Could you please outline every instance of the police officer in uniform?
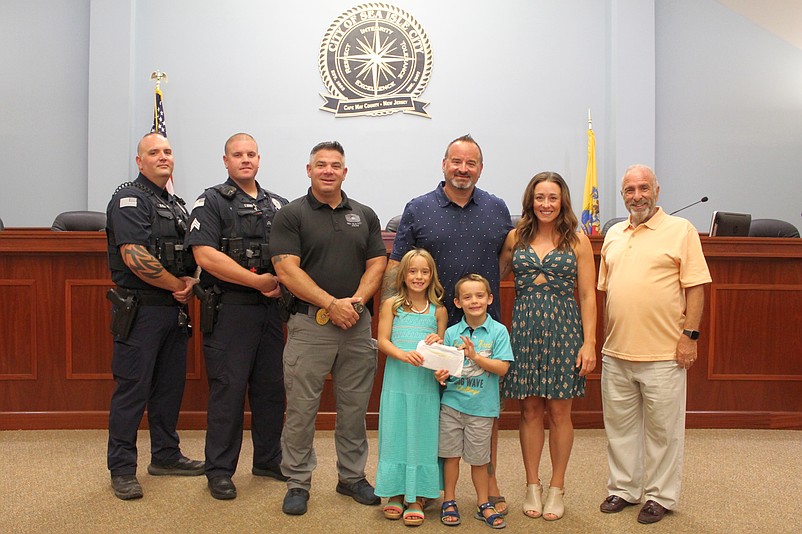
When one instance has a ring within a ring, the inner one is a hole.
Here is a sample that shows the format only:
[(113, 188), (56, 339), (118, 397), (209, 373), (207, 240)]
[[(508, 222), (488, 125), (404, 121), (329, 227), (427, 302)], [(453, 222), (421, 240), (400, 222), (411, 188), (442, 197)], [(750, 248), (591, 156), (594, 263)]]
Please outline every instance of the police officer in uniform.
[(236, 469), (242, 442), (245, 395), (247, 390), (252, 416), (252, 436), (254, 451), (252, 474), (285, 481), (280, 469), (282, 458), (280, 441), (285, 403), (282, 363), (283, 333), (277, 297), (280, 293), (267, 248), (270, 229), (274, 215), (288, 200), (262, 188), (255, 179), (260, 161), (257, 144), (251, 135), (238, 132), (226, 141), (223, 160), (229, 175), (227, 182), (206, 190), (195, 203), (190, 220), (190, 236), (188, 242), (195, 257), (202, 270), (201, 327), (204, 333), (204, 353), (210, 389), (206, 441), (206, 473), (211, 494), (216, 499), (236, 499), (236, 488), (231, 479)]
[(191, 300), (196, 266), (183, 244), (188, 215), (181, 199), (166, 192), (165, 186), (173, 171), (173, 154), (167, 138), (153, 132), (142, 138), (138, 146), (136, 160), (140, 173), (136, 180), (119, 186), (107, 208), (107, 232), (108, 254), (112, 280), (116, 285), (107, 295), (112, 302), (112, 330), (115, 335), (112, 368), (116, 386), (112, 396), (109, 415), (108, 466), (115, 495), (124, 500), (142, 498), (142, 489), (136, 477), (137, 459), (136, 441), (139, 424), (147, 406), (151, 443), (151, 461), (147, 471), (152, 475), (202, 475), (204, 468), (203, 462), (190, 460), (181, 454), (176, 426), (185, 383), (187, 343), (191, 331), (185, 305)]

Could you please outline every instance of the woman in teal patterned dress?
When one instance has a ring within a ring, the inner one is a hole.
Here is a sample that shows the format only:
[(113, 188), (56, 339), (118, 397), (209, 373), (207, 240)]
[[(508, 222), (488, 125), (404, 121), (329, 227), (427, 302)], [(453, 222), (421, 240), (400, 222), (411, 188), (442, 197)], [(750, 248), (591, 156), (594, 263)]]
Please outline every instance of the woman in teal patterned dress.
[[(572, 399), (585, 394), (585, 375), (594, 369), (596, 361), (595, 348), (596, 331), (595, 265), (590, 242), (585, 235), (577, 232), (578, 222), (571, 206), (569, 189), (558, 173), (542, 172), (533, 177), (524, 192), (521, 219), (507, 237), (501, 255), (502, 273), (505, 277), (511, 267), (514, 274), (516, 291), (511, 328), (511, 341), (515, 359), (504, 379), (502, 390), (503, 397), (520, 400), (520, 419), (519, 434), (527, 482), (527, 491), (522, 510), (529, 518), (560, 519), (564, 513), (565, 474), (573, 442), (571, 415)], [(545, 440), (544, 420), (547, 413), (549, 424), (549, 443), (552, 466), (552, 475), (544, 504), (538, 471)], [(574, 296), (576, 287), (579, 298), (579, 309)]]
[(423, 358), (416, 350), (417, 344), (422, 340), (429, 344), (442, 342), (447, 323), (447, 313), (441, 302), (444, 291), (438, 279), (434, 259), (425, 249), (413, 249), (406, 253), (400, 262), (395, 285), (398, 289), (398, 294), (384, 301), (379, 312), (378, 339), (379, 349), (387, 356), (380, 400), (378, 445), (379, 453), (375, 492), (377, 496), (389, 498), (383, 510), (385, 517), (389, 519), (403, 518), (405, 525), (416, 526), (424, 522), (423, 499), (439, 497), (442, 484), (438, 456), (440, 396), (439, 387), (432, 370), (422, 367)]

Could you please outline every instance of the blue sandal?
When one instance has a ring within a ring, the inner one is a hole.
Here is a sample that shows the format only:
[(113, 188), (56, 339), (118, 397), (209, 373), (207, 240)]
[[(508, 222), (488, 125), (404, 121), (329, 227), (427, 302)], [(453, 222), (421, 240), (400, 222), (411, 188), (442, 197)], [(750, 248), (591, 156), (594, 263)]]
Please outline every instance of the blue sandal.
[[(450, 526), (457, 526), (461, 524), (461, 519), (457, 504), (455, 500), (450, 500), (442, 503), (441, 509), (440, 520), (443, 525)], [(457, 518), (453, 521), (446, 521), (445, 518)], [(452, 511), (446, 511), (446, 509), (452, 507), (455, 509)]]
[(496, 507), (498, 503), (504, 503), (506, 506), (507, 504), (506, 500), (504, 496), (488, 496), (488, 500), (493, 506), (497, 512), (506, 517), (509, 511), (509, 505), (503, 511), (499, 511)]
[[(484, 521), (487, 526), (494, 529), (501, 529), (506, 527), (506, 523), (503, 515), (497, 512), (491, 502), (487, 502), (478, 506), (475, 518)], [(492, 509), (494, 513), (487, 517), (484, 516), (483, 512), (488, 509)], [(496, 523), (497, 519), (501, 519), (501, 523)]]

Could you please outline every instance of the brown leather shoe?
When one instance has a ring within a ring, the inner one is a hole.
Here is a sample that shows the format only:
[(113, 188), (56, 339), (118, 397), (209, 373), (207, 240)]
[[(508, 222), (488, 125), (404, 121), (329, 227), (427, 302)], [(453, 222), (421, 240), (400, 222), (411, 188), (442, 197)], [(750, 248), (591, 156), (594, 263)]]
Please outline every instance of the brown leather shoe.
[(639, 523), (648, 524), (659, 522), (669, 510), (653, 500), (648, 500), (646, 502), (640, 511), (637, 519)]
[(610, 495), (601, 503), (600, 507), (600, 511), (604, 513), (617, 513), (621, 511), (625, 508), (629, 506), (633, 506), (638, 503), (633, 503), (629, 502), (622, 498), (616, 495)]

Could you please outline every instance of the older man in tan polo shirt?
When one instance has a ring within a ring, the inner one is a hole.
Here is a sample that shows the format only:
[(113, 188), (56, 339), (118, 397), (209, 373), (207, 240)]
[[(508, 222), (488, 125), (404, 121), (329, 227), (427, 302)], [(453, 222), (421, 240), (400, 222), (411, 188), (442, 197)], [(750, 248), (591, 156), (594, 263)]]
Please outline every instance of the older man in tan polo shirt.
[(697, 358), (698, 330), (704, 306), (704, 285), (711, 282), (697, 230), (686, 220), (668, 215), (656, 204), (660, 189), (653, 171), (644, 165), (633, 165), (623, 175), (621, 194), (631, 217), (609, 229), (602, 247), (598, 289), (606, 292), (605, 341), (603, 348), (602, 392), (605, 428), (608, 440), (608, 496), (599, 508), (604, 513), (616, 513), (631, 505), (645, 501), (638, 516), (639, 523), (656, 523), (677, 506), (681, 485), (684, 441), (687, 371)]

